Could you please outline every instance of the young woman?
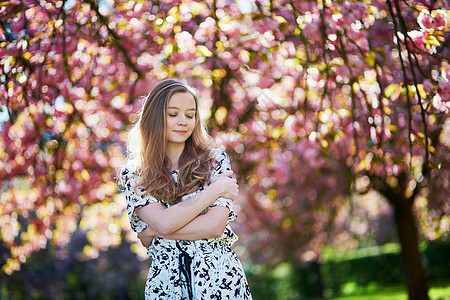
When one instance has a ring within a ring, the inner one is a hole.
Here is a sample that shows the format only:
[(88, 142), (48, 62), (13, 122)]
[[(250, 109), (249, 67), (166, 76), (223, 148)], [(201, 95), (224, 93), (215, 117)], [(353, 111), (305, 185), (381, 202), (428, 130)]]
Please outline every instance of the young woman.
[(146, 284), (145, 299), (252, 299), (242, 265), (230, 246), (238, 239), (227, 223), (236, 219), (232, 201), (237, 197), (238, 187), (235, 179), (231, 178), (232, 173), (228, 156), (223, 150), (210, 148), (206, 133), (200, 121), (197, 98), (193, 89), (179, 80), (169, 79), (159, 83), (148, 95), (140, 112), (138, 121), (130, 133), (128, 143), (128, 160), (120, 175), (125, 193), (128, 214), (132, 229), (137, 232), (144, 245), (148, 246), (148, 254), (153, 258)]

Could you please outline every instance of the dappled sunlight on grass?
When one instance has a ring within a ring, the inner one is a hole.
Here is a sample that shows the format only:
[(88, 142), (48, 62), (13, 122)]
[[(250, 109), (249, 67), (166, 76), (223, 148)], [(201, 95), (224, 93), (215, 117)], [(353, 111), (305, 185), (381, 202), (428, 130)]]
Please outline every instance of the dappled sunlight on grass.
[[(329, 299), (336, 300), (407, 300), (408, 298), (407, 293), (404, 286), (399, 285), (399, 286), (386, 287), (380, 288), (375, 291), (371, 293), (359, 295), (342, 297), (334, 298)], [(439, 300), (450, 299), (450, 282), (446, 283), (442, 282), (433, 287), (430, 288), (429, 292), (429, 296), (431, 300)], [(351, 293), (350, 288), (352, 287), (351, 284), (346, 285), (344, 289), (347, 288), (349, 293)]]

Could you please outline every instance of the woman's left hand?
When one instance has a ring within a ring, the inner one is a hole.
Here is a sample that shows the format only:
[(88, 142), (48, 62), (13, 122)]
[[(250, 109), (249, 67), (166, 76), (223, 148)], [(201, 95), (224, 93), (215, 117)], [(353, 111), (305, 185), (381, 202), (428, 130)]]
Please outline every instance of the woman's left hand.
[(155, 236), (150, 227), (147, 227), (147, 228), (139, 233), (138, 234), (137, 236), (138, 238), (141, 242), (144, 247), (147, 248), (151, 245), (152, 241)]

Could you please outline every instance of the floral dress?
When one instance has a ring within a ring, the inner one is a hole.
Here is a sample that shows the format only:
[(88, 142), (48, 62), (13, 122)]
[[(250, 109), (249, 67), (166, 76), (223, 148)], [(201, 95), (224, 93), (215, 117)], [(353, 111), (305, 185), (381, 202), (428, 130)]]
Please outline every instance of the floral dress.
[[(148, 255), (152, 257), (152, 262), (146, 282), (145, 295), (145, 300), (156, 299), (185, 300), (198, 299), (252, 299), (246, 278), (241, 264), (235, 253), (230, 247), (238, 238), (229, 226), (228, 222), (235, 220), (237, 216), (233, 208), (233, 202), (229, 199), (220, 197), (209, 207), (218, 206), (229, 207), (228, 221), (225, 231), (220, 237), (193, 241), (172, 240), (155, 237), (148, 249)], [(120, 172), (124, 185), (127, 210), (132, 229), (138, 233), (145, 229), (148, 225), (140, 219), (135, 212), (136, 208), (160, 201), (150, 195), (144, 196), (145, 188), (137, 187), (135, 194), (134, 188), (139, 179), (138, 175), (131, 172), (127, 167)], [(213, 153), (218, 165), (211, 175), (210, 183), (214, 182), (220, 174), (230, 169), (230, 162), (226, 152), (214, 148)], [(184, 196), (182, 201), (202, 191), (207, 185), (192, 193)], [(176, 169), (172, 174), (173, 179), (177, 182), (178, 172)], [(162, 204), (167, 208), (167, 204)]]

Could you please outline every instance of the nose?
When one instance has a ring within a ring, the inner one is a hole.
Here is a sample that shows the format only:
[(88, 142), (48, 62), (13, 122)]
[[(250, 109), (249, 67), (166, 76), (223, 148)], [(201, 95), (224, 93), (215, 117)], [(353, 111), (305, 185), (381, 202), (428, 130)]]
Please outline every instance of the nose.
[(180, 118), (178, 120), (177, 124), (181, 126), (183, 126), (187, 125), (187, 118), (184, 116), (180, 116)]

